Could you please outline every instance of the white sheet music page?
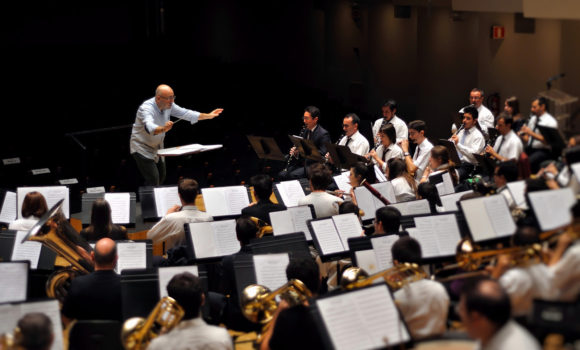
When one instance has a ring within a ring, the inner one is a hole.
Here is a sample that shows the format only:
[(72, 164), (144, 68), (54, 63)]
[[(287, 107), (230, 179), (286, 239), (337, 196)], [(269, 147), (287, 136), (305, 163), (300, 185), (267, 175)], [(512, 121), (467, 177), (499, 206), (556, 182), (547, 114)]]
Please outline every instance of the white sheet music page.
[(454, 188), (451, 177), (449, 173), (450, 172), (444, 172), (442, 175), (442, 180), (444, 180), (440, 183), (436, 184), (436, 187), (440, 196), (455, 193)]
[(308, 241), (311, 241), (312, 239), (307, 223), (308, 220), (313, 219), (311, 208), (308, 206), (299, 206), (293, 207), (288, 209), (291, 215), (292, 220), (295, 231), (292, 232), (304, 232), (305, 236)]
[(273, 291), (282, 286), (288, 282), (286, 275), (286, 268), (289, 263), (289, 256), (286, 252), (281, 254), (266, 254), (254, 255), (253, 258), (257, 284), (262, 285)]
[(455, 214), (449, 214), (447, 215), (440, 215), (432, 216), (432, 220), (439, 254), (441, 256), (446, 256), (455, 255), (457, 245), (461, 239), (461, 236)]
[(355, 251), (356, 260), (357, 264), (356, 266), (361, 268), (365, 271), (370, 275), (376, 273), (380, 271), (378, 264), (376, 255), (373, 249), (369, 249), (365, 250), (359, 250)]
[(363, 230), (360, 222), (356, 214), (352, 213), (348, 213), (346, 214), (336, 215), (332, 217), (333, 221), (341, 240), (343, 247), (348, 248), (348, 238), (359, 237), (362, 235)]
[(305, 196), (303, 188), (298, 180), (293, 180), (289, 181), (283, 181), (275, 185), (280, 195), (283, 202), (286, 207), (293, 207), (298, 205), (298, 201)]
[(321, 247), (321, 251), (322, 255), (328, 255), (334, 253), (341, 252), (345, 250), (338, 232), (334, 225), (332, 217), (330, 218), (321, 220), (311, 221), (311, 225), (315, 235)]
[(517, 207), (522, 209), (527, 210), (528, 208), (525, 197), (526, 183), (525, 179), (518, 181), (507, 183), (507, 187), (511, 194), (515, 202)]
[(167, 286), (171, 279), (176, 275), (184, 272), (188, 272), (194, 275), (199, 277), (198, 267), (194, 265), (189, 266), (183, 266), (161, 267), (158, 268), (158, 277), (159, 285), (160, 299), (166, 296), (168, 296), (167, 291)]
[(116, 268), (116, 272), (120, 274), (123, 270), (128, 269), (146, 269), (147, 266), (146, 261), (146, 242), (121, 242), (117, 243), (117, 247), (118, 259)]
[(417, 240), (421, 244), (422, 254), (423, 258), (430, 258), (439, 256), (439, 251), (437, 243), (437, 237), (434, 231), (433, 220), (429, 217), (418, 217), (414, 219), (416, 227), (407, 229), (407, 231), (411, 237)]
[(37, 269), (42, 246), (41, 242), (26, 241), (23, 243), (20, 242), (27, 236), (27, 231), (17, 231), (15, 238), (12, 254), (11, 261), (30, 261), (30, 269)]
[(26, 263), (12, 262), (0, 263), (0, 281), (9, 281), (9, 283), (3, 283), (3, 285), (0, 289), (0, 303), (25, 301), (27, 296), (28, 266)]
[(495, 231), (492, 225), (492, 223), (486, 211), (484, 203), (485, 197), (476, 198), (462, 201), (461, 203), (462, 209), (472, 237), (475, 242), (496, 238)]
[(164, 217), (169, 209), (176, 205), (181, 205), (181, 202), (179, 198), (177, 186), (171, 186), (167, 187), (154, 187), (154, 193), (155, 203), (158, 217)]
[(0, 334), (12, 333), (17, 325), (18, 320), (21, 318), (20, 309), (20, 305), (4, 304), (0, 304)]
[(224, 188), (225, 194), (226, 202), (228, 206), (229, 214), (227, 215), (237, 215), (241, 214), (241, 210), (246, 207), (250, 205), (247, 188), (243, 186), (230, 186)]
[(495, 232), (496, 237), (500, 237), (511, 236), (516, 230), (516, 226), (515, 224), (506, 200), (504, 196), (500, 194), (496, 194), (485, 198), (484, 202), (484, 206), (492, 226)]
[(215, 243), (217, 256), (224, 256), (233, 254), (239, 252), (241, 248), (240, 242), (238, 240), (236, 235), (235, 226), (236, 225), (235, 220), (227, 220), (210, 222), (213, 229), (214, 239)]
[(344, 171), (339, 175), (333, 176), (335, 182), (338, 188), (346, 193), (349, 193), (351, 188), (349, 176), (350, 176), (350, 171)]
[(202, 193), (207, 213), (213, 216), (239, 215), (241, 213), (241, 209), (249, 205), (249, 200), (247, 190), (244, 186), (229, 186), (225, 187), (203, 188)]
[(18, 217), (17, 210), (17, 199), (16, 192), (6, 191), (2, 206), (0, 213), (0, 222), (6, 223), (10, 223), (14, 221)]
[(114, 224), (125, 224), (130, 223), (130, 193), (106, 193), (104, 198), (109, 204), (111, 208), (111, 219)]
[(292, 218), (292, 216), (289, 210), (284, 210), (282, 211), (270, 212), (269, 215), (270, 219), (273, 229), (273, 235), (281, 235), (296, 232), (294, 224)]
[(396, 308), (390, 292), (385, 284), (379, 285), (317, 300), (316, 303), (335, 349), (358, 349), (381, 348), (390, 345), (403, 343), (410, 340), (410, 336)]
[(18, 305), (20, 312), (21, 317), (28, 313), (38, 312), (43, 313), (48, 316), (51, 320), (53, 328), (54, 340), (51, 349), (54, 350), (59, 350), (64, 349), (63, 336), (62, 323), (59, 304), (57, 300), (53, 298), (53, 300), (37, 302), (23, 303)]
[(197, 223), (189, 223), (189, 228), (192, 240), (194, 252), (197, 259), (204, 258), (213, 257), (217, 256), (217, 249), (215, 240), (214, 235), (214, 229), (211, 222), (201, 222)]
[(400, 211), (402, 216), (413, 215), (430, 214), (430, 208), (429, 203), (425, 198), (420, 200), (416, 200), (398, 203), (388, 205), (395, 208), (396, 208)]
[(456, 202), (460, 199), (463, 195), (468, 194), (473, 192), (473, 190), (467, 190), (469, 191), (465, 191), (451, 194), (448, 195), (440, 196), (441, 201), (443, 206), (444, 212), (455, 211), (459, 210), (459, 209)]
[(393, 267), (393, 263), (392, 259), (391, 250), (392, 245), (399, 239), (399, 235), (386, 235), (388, 236), (375, 237), (371, 238), (371, 242), (373, 249), (373, 251), (376, 257), (378, 271), (382, 271), (387, 269)]
[[(368, 189), (364, 187), (360, 186), (355, 188), (354, 192), (358, 206), (364, 213), (361, 220), (365, 220), (374, 218), (376, 209), (377, 209), (374, 197)], [(380, 206), (383, 206), (382, 202)]]
[(572, 221), (572, 215), (570, 210), (576, 201), (573, 190), (568, 187), (562, 189), (533, 192), (528, 194), (532, 207), (542, 230), (546, 231), (561, 227), (570, 224)]
[[(391, 183), (392, 182), (382, 182), (380, 183), (372, 184), (373, 187), (384, 197), (391, 203), (396, 203), (396, 197), (394, 191), (394, 189)], [(377, 204), (376, 207), (379, 208), (384, 206), (384, 205), (380, 200), (373, 196)]]
[(68, 187), (64, 186), (45, 186), (43, 187), (21, 187), (17, 188), (18, 208), (17, 210), (18, 218), (21, 218), (21, 212), (22, 204), (27, 193), (31, 192), (36, 191), (42, 194), (45, 198), (47, 205), (49, 209), (53, 207), (59, 200), (64, 199), (62, 210), (66, 218), (69, 218), (69, 191)]

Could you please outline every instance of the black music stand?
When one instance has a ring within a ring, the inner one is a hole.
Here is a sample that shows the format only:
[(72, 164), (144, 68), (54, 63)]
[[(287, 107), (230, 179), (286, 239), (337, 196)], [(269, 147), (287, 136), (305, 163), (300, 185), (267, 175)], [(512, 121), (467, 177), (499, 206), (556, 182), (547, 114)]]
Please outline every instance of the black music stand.
[(359, 155), (353, 153), (348, 146), (337, 145), (330, 143), (325, 143), (330, 156), (332, 159), (335, 166), (339, 169), (349, 169), (353, 166), (360, 161), (365, 162), (369, 161), (367, 159)]
[(284, 161), (285, 157), (275, 141), (273, 137), (265, 137), (249, 135), (246, 135), (250, 144), (260, 159), (268, 159), (273, 160)]
[(552, 150), (552, 154), (556, 157), (560, 155), (562, 150), (566, 147), (566, 143), (563, 138), (560, 132), (557, 128), (545, 127), (546, 126), (537, 125), (537, 129), (538, 129), (548, 145), (550, 145)]
[(472, 153), (472, 154), (478, 163), (479, 166), (483, 169), (484, 173), (488, 174), (491, 177), (494, 173), (496, 164), (497, 164), (495, 160), (486, 155), (476, 154), (478, 153)]
[(291, 135), (288, 136), (293, 144), (299, 152), (302, 157), (308, 160), (318, 162), (325, 160), (318, 150), (318, 149), (312, 140), (307, 140), (303, 138)]
[(442, 145), (446, 147), (448, 151), (450, 158), (455, 164), (459, 166), (461, 163), (461, 161), (457, 152), (456, 147), (454, 142), (444, 139), (439, 139), (437, 143), (438, 145)]

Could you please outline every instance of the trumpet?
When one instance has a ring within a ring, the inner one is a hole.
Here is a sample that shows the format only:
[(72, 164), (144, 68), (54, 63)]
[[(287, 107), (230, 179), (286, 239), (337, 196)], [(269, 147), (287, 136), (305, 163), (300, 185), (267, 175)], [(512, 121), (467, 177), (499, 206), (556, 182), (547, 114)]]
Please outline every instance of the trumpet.
[(146, 349), (150, 342), (155, 338), (173, 329), (181, 320), (185, 313), (182, 307), (172, 298), (167, 296), (161, 299), (150, 314), (146, 320), (140, 317), (134, 317), (124, 321), (121, 335), (122, 343), (125, 349), (130, 350), (137, 350)]
[(359, 267), (351, 267), (346, 269), (343, 274), (341, 280), (341, 288), (346, 290), (355, 289), (371, 285), (377, 279), (383, 278), (392, 290), (397, 290), (413, 282), (427, 278), (427, 273), (420, 268), (417, 264), (411, 263), (403, 263), (388, 269), (369, 276), (367, 272), (363, 269)]

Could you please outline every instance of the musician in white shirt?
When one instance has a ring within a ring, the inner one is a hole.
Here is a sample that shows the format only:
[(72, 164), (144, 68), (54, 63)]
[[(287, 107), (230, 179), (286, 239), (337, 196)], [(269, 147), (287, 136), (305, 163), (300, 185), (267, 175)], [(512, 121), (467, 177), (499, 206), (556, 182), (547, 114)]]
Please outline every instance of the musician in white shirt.
[(535, 173), (539, 170), (541, 164), (544, 160), (551, 159), (552, 155), (550, 151), (550, 147), (540, 130), (536, 127), (541, 126), (556, 129), (558, 128), (558, 124), (555, 118), (547, 112), (547, 100), (543, 97), (537, 97), (532, 103), (531, 110), (532, 116), (526, 125), (521, 127), (519, 134), (522, 138), (523, 143), (526, 145), (526, 152), (529, 156), (529, 160), (532, 172)]
[(497, 129), (501, 135), (497, 139), (493, 148), (489, 145), (486, 146), (485, 151), (500, 161), (515, 160), (517, 161), (523, 151), (523, 145), (520, 139), (512, 129), (513, 120), (508, 114), (500, 114), (497, 123)]
[[(487, 108), (483, 105), (484, 95), (484, 90), (477, 88), (473, 88), (470, 93), (470, 104), (474, 105), (478, 112), (479, 117), (478, 121), (483, 133), (487, 134), (487, 128), (494, 128), (494, 122), (495, 118), (492, 112)], [(464, 107), (458, 113), (464, 113)]]
[(344, 146), (348, 146), (351, 152), (358, 155), (363, 156), (368, 153), (369, 149), (369, 142), (359, 131), (360, 118), (354, 113), (349, 113), (344, 117), (343, 122), (343, 129), (345, 136), (339, 141), (338, 145)]
[(454, 142), (458, 153), (462, 163), (458, 171), (460, 176), (460, 180), (466, 179), (470, 174), (477, 162), (472, 153), (480, 154), (484, 150), (485, 144), (485, 139), (483, 134), (479, 128), (478, 119), (478, 110), (473, 106), (468, 106), (464, 108), (463, 123), (464, 128), (450, 138), (450, 140)]
[(396, 142), (397, 144), (403, 140), (407, 140), (408, 130), (406, 123), (396, 115), (397, 109), (397, 104), (395, 100), (389, 99), (383, 104), (382, 109), (383, 118), (377, 119), (373, 125), (372, 130), (375, 141), (375, 145), (380, 145), (380, 140), (378, 134), (382, 126), (389, 124), (391, 124), (395, 127), (396, 133)]
[(416, 181), (420, 180), (428, 164), (429, 160), (430, 152), (433, 146), (425, 136), (426, 124), (423, 120), (414, 120), (409, 123), (409, 138), (413, 143), (418, 144), (412, 157), (409, 152), (409, 143), (406, 139), (401, 141), (401, 147), (404, 153), (403, 154), (407, 169), (410, 174), (413, 174)]
[(395, 158), (403, 159), (403, 151), (399, 146), (395, 144), (396, 138), (396, 132), (394, 126), (390, 124), (387, 124), (380, 128), (379, 135), (381, 141), (381, 145), (376, 150), (372, 150), (365, 156), (370, 160), (372, 157), (372, 161), (384, 172), (386, 171), (388, 160)]

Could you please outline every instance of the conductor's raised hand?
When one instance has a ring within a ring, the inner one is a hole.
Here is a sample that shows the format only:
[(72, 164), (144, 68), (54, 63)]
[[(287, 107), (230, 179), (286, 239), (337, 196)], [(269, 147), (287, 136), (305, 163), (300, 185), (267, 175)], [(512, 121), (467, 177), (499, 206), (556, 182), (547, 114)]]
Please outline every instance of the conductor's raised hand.
[(164, 132), (167, 132), (172, 129), (174, 123), (171, 121), (167, 121), (165, 124), (164, 128)]
[(201, 120), (212, 119), (220, 115), (223, 111), (222, 107), (217, 109), (214, 109), (212, 112), (208, 113), (201, 113), (199, 119)]

